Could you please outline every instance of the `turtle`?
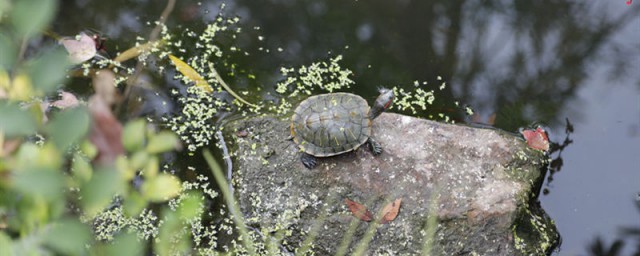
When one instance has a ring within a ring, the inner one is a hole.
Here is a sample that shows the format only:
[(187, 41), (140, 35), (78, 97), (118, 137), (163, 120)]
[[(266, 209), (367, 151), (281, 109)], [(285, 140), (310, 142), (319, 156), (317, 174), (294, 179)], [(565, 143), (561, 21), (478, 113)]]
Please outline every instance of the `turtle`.
[(394, 90), (380, 89), (380, 94), (371, 109), (365, 99), (355, 94), (341, 92), (324, 94), (312, 96), (301, 102), (295, 110), (291, 118), (290, 128), (291, 138), (299, 148), (302, 153), (301, 160), (306, 168), (313, 169), (317, 164), (316, 157), (329, 157), (352, 151), (367, 143), (374, 155), (382, 154), (382, 148), (378, 142), (371, 138), (372, 132), (372, 121), (392, 105), (394, 97)]

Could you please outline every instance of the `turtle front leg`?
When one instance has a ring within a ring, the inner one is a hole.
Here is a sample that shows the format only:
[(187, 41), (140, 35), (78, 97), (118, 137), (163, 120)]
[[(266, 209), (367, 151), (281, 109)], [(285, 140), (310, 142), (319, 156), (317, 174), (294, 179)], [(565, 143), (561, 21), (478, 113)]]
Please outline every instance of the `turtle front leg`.
[(313, 169), (317, 164), (317, 162), (316, 157), (309, 154), (303, 152), (301, 156), (301, 160), (304, 166), (309, 169)]
[(382, 153), (383, 150), (380, 144), (371, 138), (369, 138), (368, 141), (368, 143), (372, 152), (374, 155), (378, 155)]

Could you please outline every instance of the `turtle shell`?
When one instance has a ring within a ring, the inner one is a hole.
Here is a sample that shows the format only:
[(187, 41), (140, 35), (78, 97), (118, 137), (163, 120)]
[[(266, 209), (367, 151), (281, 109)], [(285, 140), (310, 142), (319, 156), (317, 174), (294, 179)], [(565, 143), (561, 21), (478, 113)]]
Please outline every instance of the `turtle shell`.
[(326, 157), (340, 154), (351, 151), (356, 149), (367, 141), (371, 135), (371, 120), (368, 116), (370, 108), (367, 103), (362, 97), (348, 93), (332, 93), (320, 95), (310, 97), (299, 104), (292, 117), (290, 129), (293, 140), (300, 148), (305, 153), (318, 157)]

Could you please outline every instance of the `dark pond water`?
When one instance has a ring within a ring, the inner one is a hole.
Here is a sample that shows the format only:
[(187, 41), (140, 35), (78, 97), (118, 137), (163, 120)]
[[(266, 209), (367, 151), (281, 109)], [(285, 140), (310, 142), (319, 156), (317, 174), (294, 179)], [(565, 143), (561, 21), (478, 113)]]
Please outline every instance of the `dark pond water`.
[[(629, 255), (640, 252), (640, 1), (628, 3), (623, 0), (593, 1), (475, 1), (447, 0), (435, 1), (385, 0), (367, 1), (345, 0), (314, 1), (276, 0), (265, 1), (238, 0), (226, 2), (225, 14), (240, 16), (243, 30), (236, 43), (252, 55), (234, 61), (256, 74), (256, 82), (234, 83), (236, 87), (253, 91), (256, 99), (273, 90), (281, 66), (297, 66), (340, 54), (344, 56), (343, 66), (354, 71), (356, 84), (350, 91), (373, 99), (378, 86), (397, 86), (410, 89), (415, 81), (427, 81), (429, 86), (436, 86), (438, 75), (447, 81), (448, 87), (437, 94), (439, 103), (419, 116), (444, 112), (462, 122), (466, 117), (452, 104), (455, 100), (473, 107), (480, 121), (488, 122), (495, 114), (495, 127), (511, 131), (538, 121), (546, 126), (552, 140), (564, 146), (551, 155), (556, 160), (540, 196), (542, 207), (555, 220), (563, 240), (557, 255), (606, 255), (593, 252), (591, 248), (600, 245), (605, 253), (617, 240), (625, 242), (619, 255)], [(71, 35), (88, 28), (96, 28), (110, 38), (107, 45), (113, 52), (131, 47), (137, 35), (148, 35), (152, 27), (145, 22), (158, 19), (166, 1), (96, 1), (63, 1), (53, 28), (58, 34)], [(179, 1), (168, 22), (170, 30), (179, 31), (182, 27), (198, 31), (218, 13), (221, 2)], [(162, 78), (151, 78), (157, 84), (172, 83)], [(271, 49), (269, 54), (259, 48)]]

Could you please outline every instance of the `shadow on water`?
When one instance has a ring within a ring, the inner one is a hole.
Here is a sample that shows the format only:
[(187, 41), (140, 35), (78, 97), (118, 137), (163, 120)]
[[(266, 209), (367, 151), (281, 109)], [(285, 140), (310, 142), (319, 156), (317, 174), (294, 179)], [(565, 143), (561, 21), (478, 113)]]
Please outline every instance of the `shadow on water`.
[[(619, 228), (619, 236), (611, 242), (611, 245), (608, 245), (606, 241), (600, 237), (596, 237), (592, 243), (588, 247), (590, 254), (596, 256), (612, 256), (625, 255), (623, 249), (625, 245), (625, 241), (636, 241), (636, 247), (632, 250), (636, 251), (631, 255), (636, 256), (640, 256), (640, 224), (636, 226), (627, 227), (623, 227)], [(638, 214), (640, 215), (640, 193), (639, 193), (635, 203), (638, 210)]]
[(553, 176), (563, 168), (564, 162), (562, 157), (562, 153), (567, 147), (573, 143), (573, 139), (570, 138), (570, 136), (574, 131), (573, 123), (572, 125), (567, 117), (566, 119), (565, 132), (565, 139), (561, 142), (555, 142), (551, 141), (550, 148), (548, 154), (552, 157), (548, 167), (548, 172), (546, 176), (546, 186), (542, 192), (545, 195), (549, 194), (550, 192), (549, 186), (553, 180)]
[[(640, 9), (635, 5), (616, 15), (601, 11), (598, 4), (572, 1), (465, 1), (461, 0), (419, 1), (402, 0), (346, 1), (341, 0), (311, 1), (274, 0), (268, 1), (236, 0), (226, 2), (226, 14), (240, 16), (243, 30), (234, 43), (252, 55), (239, 57), (232, 62), (256, 74), (256, 81), (248, 81), (235, 77), (224, 77), (237, 88), (249, 90), (265, 99), (282, 100), (273, 97), (274, 85), (281, 77), (278, 71), (281, 66), (298, 66), (341, 53), (344, 57), (344, 66), (354, 71), (356, 84), (350, 91), (369, 99), (375, 97), (378, 86), (397, 86), (407, 89), (414, 87), (414, 81), (427, 81), (426, 90), (439, 84), (435, 77), (442, 76), (449, 86), (437, 92), (438, 104), (415, 115), (424, 117), (444, 112), (455, 120), (465, 120), (465, 114), (453, 105), (454, 100), (469, 105), (482, 117), (495, 116), (494, 126), (511, 132), (535, 122), (541, 122), (553, 129), (564, 129), (566, 138), (553, 144), (549, 172), (543, 194), (549, 194), (554, 177), (565, 164), (561, 154), (572, 145), (573, 122), (578, 122), (587, 114), (571, 103), (575, 101), (578, 91), (590, 77), (589, 66), (602, 65), (612, 79), (633, 76), (640, 85), (640, 79), (628, 63), (639, 55), (640, 48), (621, 44), (611, 39), (640, 16)], [(153, 26), (145, 23), (156, 19), (164, 6), (157, 1), (139, 0), (130, 1), (63, 1), (53, 29), (61, 34), (71, 35), (88, 28), (98, 29), (110, 38), (106, 46), (114, 52), (121, 51), (134, 44), (136, 36), (147, 34)], [(220, 3), (179, 1), (168, 23), (170, 29), (188, 28), (199, 32), (206, 22), (215, 19)], [(617, 255), (624, 243), (618, 239), (610, 245), (599, 239), (585, 246), (593, 255)], [(152, 87), (168, 95), (169, 89), (181, 86), (167, 74), (164, 78), (149, 74)], [(638, 227), (623, 227), (621, 235), (640, 241)], [(194, 157), (186, 157), (190, 163), (205, 166), (203, 159), (191, 161)], [(572, 236), (571, 230), (559, 230), (563, 236)], [(183, 176), (197, 175), (185, 172)], [(157, 115), (173, 111), (169, 109)]]

